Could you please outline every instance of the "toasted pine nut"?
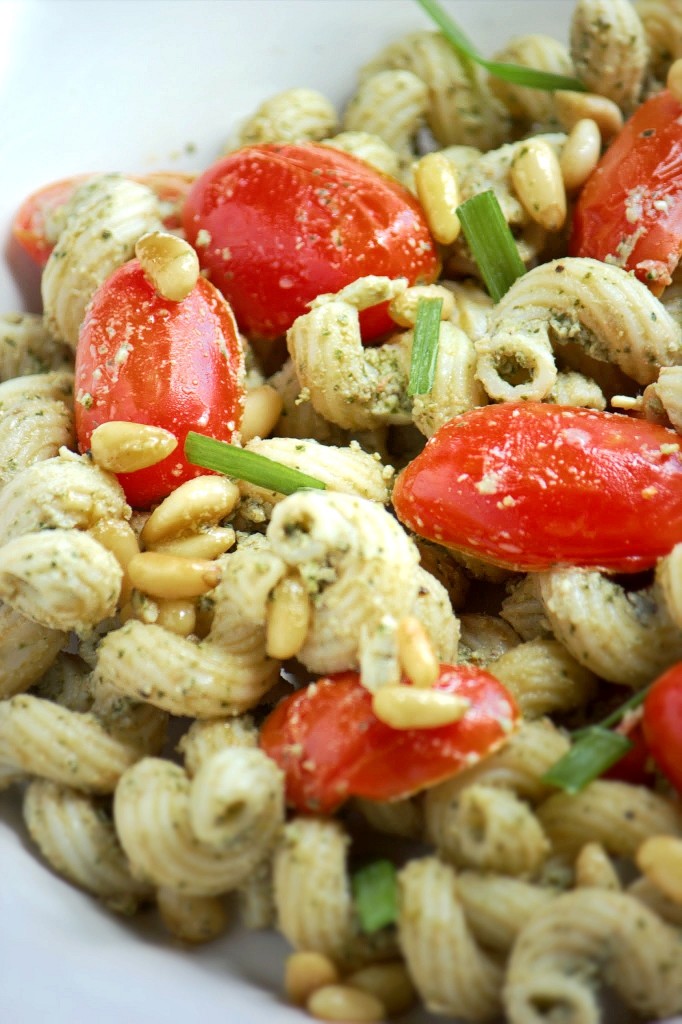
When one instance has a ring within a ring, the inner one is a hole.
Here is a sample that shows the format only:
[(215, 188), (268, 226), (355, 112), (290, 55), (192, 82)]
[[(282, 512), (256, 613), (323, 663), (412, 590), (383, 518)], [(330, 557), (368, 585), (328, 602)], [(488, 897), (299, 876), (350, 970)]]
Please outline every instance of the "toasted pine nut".
[(416, 687), (431, 688), (438, 678), (440, 667), (425, 629), (421, 622), (414, 616), (404, 616), (398, 623), (397, 631), (398, 657), (403, 670)]
[(172, 599), (181, 599), (201, 596), (218, 585), (221, 575), (220, 568), (216, 563), (197, 559), (188, 559), (172, 555), (153, 552), (144, 552), (135, 556), (128, 565), (128, 572), (132, 585), (138, 590), (153, 597)]
[(375, 715), (386, 724), (396, 729), (434, 728), (459, 721), (466, 713), (470, 706), (470, 701), (457, 695), (431, 689), (422, 689), (402, 685), (381, 687), (373, 696), (372, 705)]
[(387, 1016), (395, 1016), (404, 1013), (412, 1006), (416, 997), (415, 989), (404, 965), (400, 961), (391, 963), (373, 964), (356, 971), (344, 979), (347, 984), (373, 995), (383, 1003)]
[(596, 842), (588, 842), (581, 848), (575, 863), (575, 887), (587, 887), (618, 891), (621, 887), (618, 876), (610, 859), (602, 845)]
[(543, 140), (530, 138), (523, 144), (511, 166), (511, 180), (518, 197), (531, 218), (548, 231), (558, 231), (564, 224), (567, 211), (565, 190), (558, 159), (553, 149)]
[(255, 437), (267, 437), (271, 432), (279, 418), (283, 407), (283, 400), (280, 394), (270, 385), (265, 384), (251, 389), (246, 393), (243, 413), (240, 430), (242, 443), (246, 443)]
[(418, 198), (423, 208), (431, 232), (438, 242), (448, 245), (455, 241), (459, 234), (461, 226), (456, 211), (460, 201), (460, 193), (457, 171), (453, 163), (441, 154), (435, 152), (426, 154), (415, 164), (414, 175)]
[(200, 944), (214, 940), (226, 930), (228, 922), (227, 916), (222, 900), (217, 897), (189, 895), (167, 888), (158, 888), (157, 893), (157, 903), (160, 916), (169, 932), (185, 943)]
[(90, 447), (93, 459), (100, 467), (114, 473), (133, 472), (159, 463), (175, 450), (178, 443), (177, 439), (171, 432), (159, 427), (145, 424), (123, 421), (111, 421), (96, 427), (91, 436)]
[(646, 839), (640, 846), (636, 855), (636, 861), (638, 866), (643, 873), (663, 894), (676, 903), (682, 904), (682, 839), (673, 836), (657, 835)]
[(305, 642), (309, 625), (311, 611), (308, 593), (299, 578), (291, 576), (281, 580), (274, 589), (268, 609), (266, 640), (266, 653), (271, 657), (284, 660), (297, 654)]
[(161, 541), (190, 532), (195, 533), (201, 525), (215, 525), (232, 511), (238, 500), (240, 492), (236, 484), (222, 476), (208, 475), (197, 477), (182, 484), (166, 497), (150, 516), (141, 533), (141, 542), (147, 548)]
[(579, 188), (585, 181), (597, 164), (601, 153), (601, 137), (598, 125), (590, 117), (578, 120), (571, 130), (562, 150), (559, 160), (565, 187), (569, 191)]
[(158, 601), (158, 613), (157, 624), (177, 635), (185, 637), (194, 632), (196, 620), (196, 608), (193, 601), (185, 599), (163, 599)]
[(436, 285), (422, 285), (408, 288), (405, 292), (393, 299), (389, 306), (389, 314), (396, 324), (405, 327), (414, 327), (416, 321), (419, 299), (442, 298), (441, 321), (447, 321), (453, 317), (455, 310), (455, 297), (449, 289)]
[(234, 545), (236, 537), (234, 530), (230, 527), (203, 527), (196, 533), (159, 542), (148, 546), (150, 550), (171, 554), (187, 558), (214, 559), (225, 553)]
[(677, 100), (682, 103), (682, 58), (679, 58), (670, 65), (667, 76), (667, 87)]
[(148, 234), (139, 239), (135, 247), (135, 253), (146, 276), (161, 298), (172, 301), (180, 301), (186, 298), (196, 285), (199, 275), (199, 262), (196, 252), (189, 243), (173, 234), (156, 231)]
[(316, 990), (324, 986), (332, 985), (339, 980), (339, 974), (333, 962), (323, 954), (313, 951), (301, 951), (291, 954), (286, 960), (284, 985), (287, 995), (294, 1004), (303, 1005)]
[(597, 123), (603, 142), (607, 143), (620, 131), (623, 125), (623, 115), (616, 103), (606, 97), (593, 93), (587, 93), (559, 90), (554, 94), (555, 100), (555, 111), (560, 122), (565, 131), (570, 132), (578, 121), (582, 119), (592, 119)]
[(127, 568), (130, 561), (135, 555), (139, 554), (139, 546), (137, 537), (131, 526), (125, 520), (99, 520), (89, 531), (93, 537), (115, 556), (124, 573), (119, 600), (121, 606), (125, 605), (128, 600), (132, 588), (127, 572)]
[(380, 1022), (385, 1015), (385, 1009), (382, 1003), (374, 996), (346, 985), (326, 985), (316, 990), (307, 1001), (306, 1007), (313, 1017), (326, 1021), (360, 1022)]

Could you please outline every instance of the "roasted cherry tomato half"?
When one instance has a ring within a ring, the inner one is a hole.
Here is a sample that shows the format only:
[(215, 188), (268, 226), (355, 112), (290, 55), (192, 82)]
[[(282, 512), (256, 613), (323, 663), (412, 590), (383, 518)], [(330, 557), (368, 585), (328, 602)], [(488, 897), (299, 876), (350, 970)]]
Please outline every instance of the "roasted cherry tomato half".
[[(17, 211), (12, 226), (12, 235), (39, 267), (45, 265), (54, 246), (60, 229), (59, 218), (60, 209), (70, 200), (76, 188), (93, 175), (79, 175), (51, 183), (28, 196)], [(151, 188), (161, 201), (164, 226), (170, 230), (178, 228), (181, 222), (180, 210), (195, 175), (178, 172), (156, 172), (130, 178)]]
[(397, 730), (381, 722), (372, 711), (372, 696), (361, 684), (357, 672), (348, 672), (325, 678), (285, 698), (265, 720), (260, 735), (261, 748), (285, 771), (287, 801), (299, 811), (329, 814), (352, 795), (382, 801), (402, 798), (441, 781), (491, 753), (503, 743), (518, 720), (518, 711), (510, 694), (498, 680), (480, 668), (464, 665), (443, 665), (435, 689), (468, 697), (472, 706), (458, 723), (429, 729)]
[[(402, 185), (357, 158), (329, 147), (312, 144), (263, 144), (240, 149), (218, 161), (197, 179), (186, 200), (183, 222), (187, 239), (196, 247), (202, 266), (232, 305), (240, 328), (248, 335), (271, 340), (286, 332), (296, 318), (307, 311), (306, 304), (321, 293), (333, 293), (363, 275), (405, 276), (411, 284), (432, 282), (440, 271), (437, 251), (420, 206)], [(395, 327), (382, 304), (361, 314), (363, 337), (367, 340)]]
[(627, 573), (648, 568), (682, 539), (682, 458), (677, 448), (680, 436), (656, 424), (618, 414), (539, 403), (505, 403), (472, 410), (450, 421), (434, 434), (420, 454), (400, 473), (392, 497), (398, 518), (419, 536), (517, 570), (545, 570), (558, 563)]
[(575, 207), (569, 251), (572, 256), (586, 256), (615, 263), (634, 273), (658, 295), (671, 281), (671, 276), (682, 254), (682, 105), (668, 90), (652, 97), (640, 106), (611, 145), (583, 188)]
[(190, 294), (179, 303), (160, 298), (146, 278), (136, 259), (116, 270), (95, 293), (82, 325), (76, 357), (76, 428), (80, 450), (88, 450), (92, 431), (102, 423), (118, 420), (155, 425), (171, 431), (178, 439), (178, 448), (158, 465), (118, 476), (131, 505), (143, 509), (163, 498), (181, 483), (207, 471), (186, 462), (182, 449), (189, 429), (229, 442), (239, 425), (242, 411), (242, 356), (234, 318), (222, 294), (201, 277)]
[(643, 727), (645, 737), (651, 756), (660, 770), (682, 795), (682, 661), (669, 669), (654, 682), (644, 702)]
[(624, 735), (632, 742), (632, 747), (610, 768), (604, 773), (604, 777), (611, 779), (628, 782), (634, 785), (648, 785), (654, 781), (655, 775), (652, 756), (645, 738), (643, 723), (641, 717), (637, 717), (630, 722), (623, 722), (614, 730)]

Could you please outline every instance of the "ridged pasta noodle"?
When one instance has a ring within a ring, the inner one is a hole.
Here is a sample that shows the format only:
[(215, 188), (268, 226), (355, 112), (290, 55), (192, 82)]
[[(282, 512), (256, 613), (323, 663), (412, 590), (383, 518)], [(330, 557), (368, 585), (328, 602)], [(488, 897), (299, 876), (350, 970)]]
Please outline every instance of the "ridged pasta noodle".
[[(617, 364), (626, 374), (642, 385), (656, 380), (659, 367), (682, 361), (681, 330), (645, 285), (619, 267), (584, 257), (567, 257), (538, 266), (516, 281), (495, 308), (485, 336), (477, 341), (478, 375), (490, 396), (498, 400), (521, 398), (543, 399), (551, 390), (556, 380), (552, 342), (577, 341), (594, 357)], [(530, 380), (514, 384), (514, 372), (524, 371)]]
[(422, 395), (414, 395), (412, 415), (415, 425), (428, 438), (440, 427), (455, 416), (487, 403), (487, 395), (476, 378), (476, 355), (473, 343), (462, 329), (451, 323), (443, 322), (439, 327), (438, 350), (433, 382), (429, 391)]
[(75, 444), (73, 405), (73, 374), (69, 371), (54, 371), (49, 373), (22, 376), (0, 384), (0, 488), (12, 477), (34, 463), (57, 456), (61, 447), (72, 448)]
[(429, 109), (429, 91), (426, 83), (410, 70), (389, 70), (378, 72), (363, 79), (344, 111), (343, 126), (346, 131), (366, 132), (379, 137), (404, 160), (409, 159), (413, 152), (413, 140)]
[(656, 381), (647, 387), (644, 396), (645, 415), (649, 418), (659, 418), (650, 415), (650, 408), (652, 404), (655, 411), (661, 411), (663, 420), (667, 419), (678, 433), (682, 433), (682, 367), (661, 367)]
[(364, 161), (383, 173), (393, 177), (398, 177), (400, 173), (400, 159), (398, 154), (379, 136), (366, 131), (344, 131), (322, 140), (322, 144), (352, 155)]
[(545, 613), (540, 594), (538, 574), (529, 574), (511, 584), (508, 596), (502, 602), (500, 612), (501, 618), (510, 625), (521, 638), (526, 641), (550, 637), (552, 633), (552, 629)]
[[(574, 74), (573, 62), (566, 47), (554, 38), (544, 34), (535, 33), (515, 37), (494, 55), (494, 60), (511, 63), (560, 75), (570, 76)], [(550, 125), (554, 117), (552, 93), (511, 83), (490, 74), (488, 81), (489, 89), (504, 105), (514, 119), (535, 127)]]
[(71, 200), (66, 224), (49, 258), (41, 279), (41, 289), (47, 327), (54, 337), (75, 349), (87, 305), (97, 288), (111, 273), (134, 255), (135, 244), (141, 236), (162, 227), (157, 197), (148, 187), (116, 175), (105, 175), (89, 180), (79, 186)]
[(37, 313), (0, 313), (0, 381), (6, 381), (18, 377), (47, 372), (54, 370), (71, 369), (73, 365), (73, 354), (69, 347), (55, 340), (46, 329), (42, 316)]
[(193, 895), (168, 888), (162, 887), (156, 890), (157, 907), (162, 921), (170, 933), (180, 941), (194, 945), (210, 942), (221, 936), (226, 930), (229, 922), (225, 906), (221, 897)]
[[(646, 1017), (665, 1017), (682, 1010), (682, 949), (677, 934), (645, 907), (626, 894), (590, 889), (563, 894), (536, 913), (522, 930), (512, 951), (504, 987), (504, 1005), (511, 1024), (539, 1024), (556, 1019), (557, 1011), (572, 1024), (598, 1024), (602, 1017), (598, 1002), (595, 982), (600, 977), (619, 993), (626, 1005)], [(595, 979), (595, 964), (600, 968)]]
[(22, 692), (32, 686), (52, 664), (67, 639), (67, 635), (63, 631), (46, 627), (32, 621), (4, 603), (0, 603), (0, 698), (7, 698)]
[(575, 888), (593, 888), (606, 889), (612, 891), (622, 891), (622, 885), (613, 862), (602, 845), (594, 841), (588, 841), (580, 850), (575, 861)]
[(645, 31), (636, 11), (628, 0), (577, 0), (573, 11), (570, 34), (571, 55), (578, 76), (587, 89), (611, 99), (628, 114), (632, 112), (641, 95), (649, 54)]
[(544, 611), (556, 637), (578, 662), (603, 679), (637, 688), (652, 680), (662, 671), (682, 657), (682, 635), (668, 613), (663, 596), (656, 585), (641, 591), (628, 592), (615, 581), (598, 572), (571, 568), (552, 570), (540, 575), (540, 591)]
[(497, 1017), (501, 1008), (500, 995), (503, 973), (500, 963), (492, 956), (479, 947), (470, 929), (462, 903), (460, 892), (463, 887), (454, 870), (433, 857), (411, 860), (399, 873), (399, 904), (398, 927), (399, 941), (412, 979), (427, 1008), (439, 1014), (475, 1021), (487, 1021)]
[[(231, 804), (230, 778), (237, 782), (244, 755), (261, 760), (264, 770), (270, 771), (271, 784), (261, 814), (243, 822), (244, 828), (235, 827), (229, 843), (210, 843), (197, 837), (192, 824), (194, 804), (203, 802), (205, 778), (201, 770), (191, 783), (179, 766), (158, 758), (143, 758), (122, 776), (116, 788), (114, 800), (114, 817), (116, 829), (135, 876), (150, 883), (194, 896), (213, 896), (233, 889), (241, 883), (261, 860), (270, 847), (283, 820), (283, 794), (281, 774), (276, 764), (259, 751), (228, 748), (206, 761), (203, 767), (209, 771), (215, 758), (220, 759), (221, 786), (213, 811), (220, 817), (220, 803), (228, 816)], [(260, 795), (254, 804), (262, 803)]]
[(141, 901), (149, 901), (153, 894), (149, 886), (138, 881), (131, 875), (126, 858), (116, 836), (113, 823), (91, 796), (68, 787), (46, 780), (33, 780), (26, 789), (23, 806), (24, 819), (32, 839), (45, 859), (57, 873), (96, 896), (110, 909), (123, 914), (133, 914)]
[(682, 56), (682, 3), (678, 0), (635, 0), (633, 6), (642, 23), (649, 50), (649, 72), (660, 81), (664, 83), (669, 66), (672, 62)]
[(489, 950), (506, 954), (511, 948), (519, 931), (541, 907), (546, 906), (556, 895), (556, 891), (509, 875), (465, 870), (458, 872), (458, 892), (467, 922), (477, 942)]
[(290, 143), (308, 141), (319, 141), (334, 132), (337, 124), (337, 116), (335, 108), (327, 98), (317, 91), (309, 88), (291, 88), (270, 97), (241, 125), (236, 145), (242, 146), (266, 143)]
[(576, 661), (561, 643), (555, 640), (547, 639), (534, 639), (518, 645), (488, 664), (487, 670), (497, 677), (513, 695), (524, 717), (535, 719), (554, 712), (559, 712), (586, 705), (595, 694), (597, 683), (595, 676)]

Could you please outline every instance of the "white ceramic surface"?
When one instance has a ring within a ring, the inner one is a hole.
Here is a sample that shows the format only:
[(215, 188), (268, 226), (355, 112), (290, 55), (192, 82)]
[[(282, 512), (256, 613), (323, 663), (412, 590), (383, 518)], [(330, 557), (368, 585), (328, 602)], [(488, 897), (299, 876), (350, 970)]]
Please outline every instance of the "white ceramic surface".
[[(412, 0), (0, 0), (0, 310), (37, 309), (37, 277), (23, 255), (7, 244), (11, 215), (25, 194), (51, 180), (85, 171), (175, 169), (200, 169), (216, 157), (235, 124), (269, 94), (297, 84), (317, 88), (341, 103), (354, 88), (354, 71), (382, 45), (404, 32), (429, 27), (426, 17)], [(18, 794), (0, 794), (0, 1020), (5, 1024), (178, 1024), (294, 1024), (306, 1018), (283, 1003), (278, 993), (285, 943), (277, 937), (233, 932), (226, 940), (195, 952), (175, 948), (148, 914), (135, 923), (109, 916), (94, 902), (52, 875), (30, 849), (20, 822)], [(519, 31), (547, 32), (565, 40), (572, 0), (445, 0), (446, 6), (486, 54)], [(418, 1012), (409, 1021), (437, 1020)]]

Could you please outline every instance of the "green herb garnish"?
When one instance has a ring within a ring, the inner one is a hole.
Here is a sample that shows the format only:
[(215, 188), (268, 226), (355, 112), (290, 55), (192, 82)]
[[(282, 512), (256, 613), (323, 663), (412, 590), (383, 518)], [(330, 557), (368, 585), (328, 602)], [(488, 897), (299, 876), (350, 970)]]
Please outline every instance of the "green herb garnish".
[(296, 470), (278, 463), (264, 456), (195, 432), (188, 432), (184, 448), (185, 456), (189, 462), (200, 467), (220, 472), (224, 474), (282, 494), (290, 494), (305, 488), (325, 489), (326, 485), (322, 481)]
[(496, 303), (501, 299), (517, 278), (522, 277), (526, 269), (520, 257), (516, 243), (503, 214), (496, 196), (491, 189), (471, 197), (456, 209), (464, 235), (489, 293)]
[(390, 924), (397, 920), (397, 882), (395, 866), (389, 861), (384, 859), (370, 863), (353, 874), (351, 878), (351, 885), (361, 928), (367, 934), (371, 934)]
[(408, 395), (417, 395), (429, 392), (433, 385), (438, 351), (441, 315), (443, 300), (439, 298), (421, 298), (418, 303), (411, 357), (411, 363), (408, 390)]

